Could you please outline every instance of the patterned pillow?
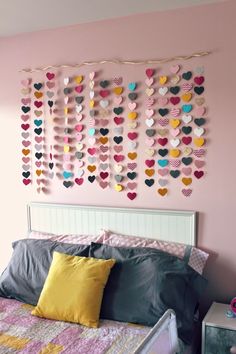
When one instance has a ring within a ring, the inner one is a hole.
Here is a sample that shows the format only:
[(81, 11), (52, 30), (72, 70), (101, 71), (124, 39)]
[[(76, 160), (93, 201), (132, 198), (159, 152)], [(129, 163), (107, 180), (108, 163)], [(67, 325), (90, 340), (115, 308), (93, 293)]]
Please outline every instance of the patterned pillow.
[(37, 231), (30, 231), (28, 237), (31, 239), (48, 239), (52, 241), (75, 244), (88, 245), (92, 242), (102, 242), (102, 236), (96, 235), (87, 235), (69, 234), (65, 234), (57, 235), (52, 233), (48, 233)]
[(190, 266), (200, 274), (202, 274), (207, 260), (209, 256), (209, 254), (203, 251), (198, 248), (184, 244), (153, 239), (143, 238), (135, 236), (122, 235), (114, 233), (108, 230), (101, 230), (100, 236), (102, 237), (102, 241), (99, 242), (112, 246), (125, 247), (147, 247), (152, 248), (159, 249), (176, 256), (182, 259), (187, 259)]

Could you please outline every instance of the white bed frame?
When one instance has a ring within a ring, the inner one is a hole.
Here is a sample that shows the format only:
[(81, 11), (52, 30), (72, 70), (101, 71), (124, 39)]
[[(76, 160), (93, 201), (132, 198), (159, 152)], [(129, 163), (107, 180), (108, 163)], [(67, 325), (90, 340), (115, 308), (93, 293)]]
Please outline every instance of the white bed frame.
[(132, 235), (162, 240), (177, 242), (195, 246), (196, 244), (196, 233), (197, 213), (193, 211), (167, 210), (104, 207), (45, 203), (32, 202), (27, 206), (28, 220), (28, 231), (32, 230), (57, 234), (83, 234), (92, 235), (99, 234), (101, 229), (108, 229), (120, 234)]

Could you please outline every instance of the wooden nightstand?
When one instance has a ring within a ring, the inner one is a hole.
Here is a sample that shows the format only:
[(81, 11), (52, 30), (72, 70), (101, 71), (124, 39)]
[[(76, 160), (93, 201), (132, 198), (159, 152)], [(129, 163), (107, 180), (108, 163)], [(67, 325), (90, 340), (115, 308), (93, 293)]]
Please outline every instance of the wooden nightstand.
[(236, 345), (236, 318), (228, 318), (225, 313), (230, 309), (230, 305), (213, 302), (213, 303), (205, 317), (202, 324), (202, 354), (230, 354), (230, 348)]

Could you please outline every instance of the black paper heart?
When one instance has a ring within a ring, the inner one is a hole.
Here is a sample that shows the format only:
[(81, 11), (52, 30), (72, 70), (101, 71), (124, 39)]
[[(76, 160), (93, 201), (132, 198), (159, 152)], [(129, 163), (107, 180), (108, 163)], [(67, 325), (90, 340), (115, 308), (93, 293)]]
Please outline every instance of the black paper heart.
[(163, 157), (167, 155), (168, 153), (168, 149), (159, 149), (158, 152), (159, 155)]
[(204, 91), (204, 87), (202, 86), (198, 86), (194, 87), (194, 92), (199, 95), (201, 95)]
[(123, 137), (121, 136), (115, 136), (113, 139), (116, 144), (120, 144), (123, 140)]
[(71, 187), (73, 184), (73, 182), (71, 181), (63, 181), (63, 185), (67, 188)]
[(92, 176), (88, 176), (88, 181), (91, 183), (93, 183), (96, 177), (94, 176), (96, 175), (90, 175)]
[(159, 109), (158, 111), (161, 116), (163, 117), (168, 114), (169, 110), (167, 109)]
[(154, 179), (145, 179), (145, 184), (149, 187), (151, 187), (154, 183), (155, 182)]
[(22, 175), (24, 178), (28, 178), (30, 176), (30, 172), (29, 171), (27, 172), (23, 172)]
[(37, 159), (41, 159), (43, 155), (42, 153), (37, 152), (36, 151), (35, 156)]
[(104, 81), (100, 81), (100, 85), (102, 88), (106, 88), (109, 84), (109, 81), (107, 80), (102, 80)]
[(66, 89), (65, 87), (63, 91), (64, 93), (66, 95), (70, 94), (72, 90), (71, 89), (71, 88), (66, 87)]
[(178, 170), (172, 170), (171, 169), (170, 174), (173, 178), (178, 178), (180, 174), (180, 171)]
[(122, 181), (124, 177), (121, 175), (115, 175), (115, 179), (118, 183)]
[(147, 129), (146, 131), (146, 135), (149, 137), (151, 137), (155, 135), (156, 131), (155, 129)]
[(191, 71), (187, 71), (189, 72), (186, 72), (182, 74), (182, 78), (186, 80), (190, 80), (192, 76), (192, 72)]
[(75, 153), (75, 157), (78, 159), (82, 159), (83, 157), (83, 153), (79, 151), (76, 151)]
[(113, 109), (113, 111), (116, 115), (120, 115), (123, 111), (123, 107), (117, 107)]
[(42, 128), (35, 128), (34, 131), (37, 135), (40, 135), (42, 132)]
[(175, 87), (170, 87), (170, 89), (169, 89), (171, 93), (175, 95), (179, 93), (180, 89), (180, 87), (178, 86), (173, 86)]
[(204, 125), (206, 121), (205, 118), (198, 118), (194, 119), (195, 124), (200, 127), (200, 126)]
[(75, 96), (75, 101), (79, 104), (81, 104), (82, 103), (84, 98), (82, 97), (84, 96), (77, 96), (76, 98)]
[(105, 128), (101, 128), (100, 131), (101, 135), (105, 136), (109, 133), (109, 129)]
[(183, 164), (186, 165), (186, 166), (191, 164), (193, 159), (190, 157), (183, 157), (182, 160)]
[(40, 90), (42, 88), (43, 84), (41, 83), (36, 83), (35, 82), (34, 87), (36, 90)]
[(67, 128), (65, 128), (64, 131), (65, 134), (71, 134), (72, 130), (73, 129)]
[(53, 101), (49, 100), (48, 99), (48, 104), (51, 109), (53, 105)]
[(131, 92), (133, 93), (129, 93), (128, 96), (128, 97), (131, 101), (136, 100), (137, 96), (137, 93)]
[(137, 174), (136, 172), (128, 172), (127, 175), (128, 178), (132, 180), (136, 178)]
[(24, 113), (26, 113), (30, 111), (30, 107), (24, 106), (21, 107), (21, 108)]
[(186, 126), (182, 127), (182, 132), (187, 135), (191, 133), (192, 129), (192, 127), (190, 126)]
[(52, 169), (53, 169), (54, 164), (51, 162), (49, 164), (49, 168)]

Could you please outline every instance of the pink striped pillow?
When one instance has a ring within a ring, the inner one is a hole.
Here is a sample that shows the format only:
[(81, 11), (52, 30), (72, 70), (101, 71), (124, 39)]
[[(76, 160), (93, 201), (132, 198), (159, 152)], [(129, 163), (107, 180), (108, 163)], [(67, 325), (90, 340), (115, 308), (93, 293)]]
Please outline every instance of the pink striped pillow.
[(134, 236), (116, 234), (110, 231), (106, 230), (101, 230), (101, 233), (102, 241), (99, 242), (112, 246), (129, 247), (147, 247), (152, 248), (159, 249), (183, 259), (187, 250), (189, 253), (188, 264), (195, 270), (200, 274), (202, 274), (207, 260), (209, 256), (209, 254), (195, 247), (179, 243), (165, 241), (145, 238)]
[(102, 242), (102, 236), (96, 235), (88, 235), (68, 234), (64, 234), (58, 235), (50, 233), (46, 233), (38, 231), (30, 231), (28, 237), (34, 239), (48, 239), (54, 241), (66, 243), (77, 244), (84, 244), (86, 245), (91, 243), (92, 242)]

